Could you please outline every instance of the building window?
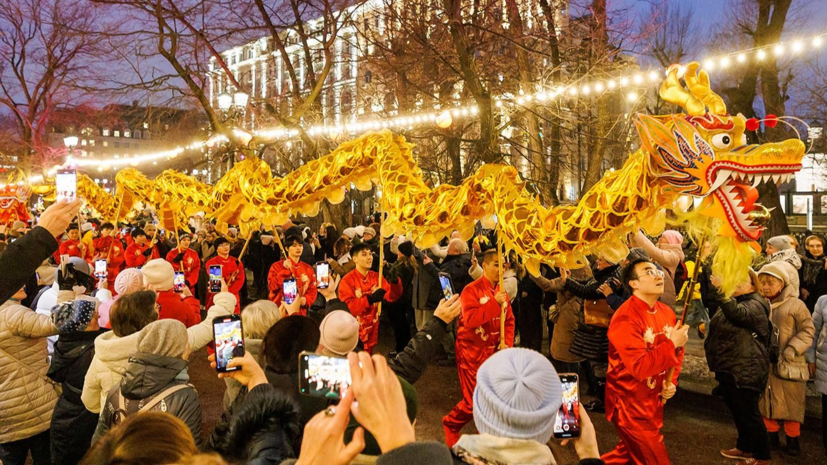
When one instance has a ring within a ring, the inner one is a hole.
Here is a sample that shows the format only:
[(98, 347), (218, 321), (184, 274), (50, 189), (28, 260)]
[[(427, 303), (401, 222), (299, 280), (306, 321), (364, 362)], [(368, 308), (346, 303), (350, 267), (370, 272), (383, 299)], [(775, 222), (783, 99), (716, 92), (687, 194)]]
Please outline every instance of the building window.
[(131, 133), (130, 130), (125, 130), (124, 132), (124, 136), (125, 138), (129, 138), (131, 137)]
[(105, 137), (108, 137), (110, 134), (110, 130), (108, 128), (104, 128), (102, 131), (102, 135)]
[(85, 146), (87, 145), (87, 141), (86, 139), (82, 139), (81, 142), (81, 146)]
[(120, 148), (120, 143), (119, 141), (115, 141), (114, 144), (114, 148)]
[(103, 147), (108, 147), (108, 141), (103, 141)]
[(146, 122), (143, 123), (143, 128), (146, 129), (148, 129), (148, 123)]
[(133, 138), (140, 139), (141, 137), (141, 131), (139, 130), (135, 130), (133, 136), (135, 137)]
[(114, 134), (113, 132), (114, 137), (120, 137), (120, 131), (118, 130), (114, 130)]

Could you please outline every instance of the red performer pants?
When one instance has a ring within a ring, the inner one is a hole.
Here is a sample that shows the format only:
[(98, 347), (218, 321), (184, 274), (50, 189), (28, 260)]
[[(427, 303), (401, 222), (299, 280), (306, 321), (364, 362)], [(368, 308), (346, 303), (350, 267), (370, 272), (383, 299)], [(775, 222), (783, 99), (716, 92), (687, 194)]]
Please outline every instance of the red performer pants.
[(644, 465), (666, 465), (670, 463), (662, 435), (659, 430), (641, 430), (632, 426), (631, 428), (622, 426), (612, 420), (620, 440), (615, 448), (601, 457), (606, 465), (623, 465), (627, 464)]
[(779, 422), (783, 423), (784, 432), (786, 437), (796, 438), (800, 436), (800, 430), (801, 424), (797, 422), (789, 420), (783, 420), (779, 421), (767, 418), (762, 418), (769, 433), (777, 433), (780, 429)]
[(477, 372), (478, 367), (464, 367), (461, 361), (460, 351), (457, 351), (458, 374), (463, 397), (460, 401), (443, 419), (443, 424), (447, 446), (450, 448), (459, 440), (461, 429), (468, 423), (473, 420), (473, 393), (475, 388)]

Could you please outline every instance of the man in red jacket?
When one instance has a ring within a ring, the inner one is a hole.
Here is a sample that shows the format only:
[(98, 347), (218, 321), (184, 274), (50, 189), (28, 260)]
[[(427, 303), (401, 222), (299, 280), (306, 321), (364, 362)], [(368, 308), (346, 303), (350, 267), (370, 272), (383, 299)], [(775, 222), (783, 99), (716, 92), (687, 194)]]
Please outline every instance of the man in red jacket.
[(107, 277), (108, 289), (115, 294), (114, 287), (114, 282), (123, 267), (124, 261), (124, 250), (123, 245), (117, 238), (113, 237), (114, 227), (111, 223), (104, 223), (101, 227), (101, 236), (95, 239), (94, 246), (96, 254), (95, 259), (103, 259), (107, 260)]
[(150, 260), (160, 258), (159, 254), (154, 241), (150, 244), (147, 243), (147, 235), (141, 228), (136, 228), (132, 230), (131, 235), (134, 240), (133, 244), (128, 247), (125, 252), (125, 259), (127, 267), (135, 267), (140, 268)]
[(176, 319), (188, 327), (193, 326), (201, 322), (200, 309), (200, 302), (192, 296), (187, 287), (180, 293), (173, 292), (174, 270), (170, 263), (162, 259), (153, 259), (146, 263), (141, 270), (144, 278), (144, 284), (147, 289), (154, 290), (157, 294), (156, 303), (158, 307), (159, 319)]
[(501, 330), (502, 304), (506, 303), (504, 340), (508, 347), (513, 347), (515, 327), (515, 320), (507, 293), (499, 287), (499, 259), (496, 250), (489, 250), (484, 256), (482, 265), (483, 276), (466, 286), (461, 293), (462, 310), (458, 322), (456, 341), (456, 358), (459, 378), (463, 399), (442, 419), (447, 444), (450, 448), (458, 441), (462, 427), (473, 419), (473, 395), (476, 384), (477, 372), (482, 363), (497, 351), (502, 337)]
[(297, 291), (297, 298), (301, 300), (300, 309), (300, 314), (306, 316), (307, 310), (317, 298), (316, 278), (313, 267), (302, 261), (301, 257), (304, 249), (302, 237), (295, 235), (290, 235), (284, 240), (284, 245), (287, 249), (287, 258), (273, 264), (268, 272), (269, 299), (279, 306), (283, 299), (283, 283), (285, 279), (292, 278), (296, 279)]
[(360, 243), (351, 248), (351, 256), (355, 263), (355, 269), (346, 274), (341, 280), (338, 287), (339, 297), (347, 306), (359, 323), (359, 339), (365, 351), (371, 354), (372, 348), (378, 343), (379, 318), (378, 314), (378, 303), (382, 301), (389, 302), (395, 301), (402, 295), (403, 287), (400, 279), (396, 278), (394, 283), (390, 283), (387, 279), (383, 279), (382, 286), (379, 288), (378, 273), (371, 270), (373, 256), (370, 246), (365, 243)]
[(165, 259), (172, 264), (175, 270), (184, 272), (186, 281), (191, 293), (193, 294), (198, 281), (201, 264), (200, 259), (197, 252), (189, 248), (191, 240), (190, 234), (186, 233), (180, 233), (178, 246), (169, 251)]
[[(663, 401), (675, 395), (678, 376), (683, 359), (683, 348), (688, 338), (688, 325), (677, 329), (674, 311), (668, 306), (658, 301), (664, 290), (664, 273), (647, 259), (638, 259), (630, 262), (622, 271), (622, 282), (633, 294), (613, 315), (608, 331), (609, 345), (609, 363), (605, 396), (606, 414), (617, 430), (620, 440), (615, 449), (601, 456), (606, 464), (653, 464), (670, 463), (660, 430), (663, 425)], [(669, 368), (676, 368), (671, 380), (666, 378)]]
[[(206, 268), (208, 272), (210, 267), (216, 265), (222, 267), (222, 276), (227, 286), (227, 291), (236, 296), (237, 301), (235, 313), (240, 314), (240, 300), (239, 293), (245, 282), (246, 278), (243, 265), (237, 258), (229, 256), (230, 250), (230, 242), (225, 238), (222, 237), (215, 240), (213, 244), (217, 255), (206, 262)], [(210, 292), (208, 288), (206, 309), (209, 309), (212, 305), (215, 294)]]
[(67, 229), (67, 240), (60, 244), (59, 251), (59, 255), (68, 255), (72, 257), (84, 258), (84, 252), (82, 243), (80, 241), (80, 232), (77, 224), (72, 223)]

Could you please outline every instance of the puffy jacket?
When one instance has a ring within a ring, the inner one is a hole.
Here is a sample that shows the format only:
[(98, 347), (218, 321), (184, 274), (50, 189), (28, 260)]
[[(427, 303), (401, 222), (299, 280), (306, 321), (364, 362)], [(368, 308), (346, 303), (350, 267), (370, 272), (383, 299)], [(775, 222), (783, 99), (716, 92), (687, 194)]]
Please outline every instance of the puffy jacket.
[[(121, 382), (112, 388), (107, 397), (92, 442), (99, 440), (113, 425), (115, 413), (119, 406), (119, 394), (124, 397), (124, 409), (134, 415), (147, 402), (170, 387), (180, 384), (188, 384), (189, 378), (187, 372), (188, 362), (180, 358), (141, 353), (135, 353), (130, 359)], [(162, 401), (155, 404), (150, 410), (169, 413), (183, 421), (189, 427), (197, 446), (201, 444), (202, 413), (198, 394), (193, 386), (188, 387), (174, 392), (164, 397)]]
[(709, 370), (718, 373), (727, 373), (733, 376), (738, 387), (763, 392), (767, 383), (770, 363), (768, 354), (769, 332), (769, 302), (756, 292), (725, 300), (721, 297), (719, 310), (710, 321), (708, 335), (704, 344)]
[(468, 271), (471, 264), (468, 254), (464, 254), (460, 255), (446, 255), (440, 266), (440, 271), (450, 274), (455, 293), (460, 294), (466, 285), (470, 284), (473, 280)]
[[(575, 332), (583, 321), (582, 313), (583, 299), (564, 289), (565, 285), (560, 277), (550, 280), (542, 276), (530, 277), (544, 292), (558, 292), (556, 307), (556, 316), (551, 318), (554, 324), (554, 329), (551, 336), (550, 353), (555, 360), (571, 363), (576, 363), (584, 360), (584, 358), (576, 356), (570, 352), (575, 336)], [(573, 280), (567, 279), (566, 284)]]
[(422, 254), (417, 250), (414, 255), (418, 263), (418, 268), (414, 274), (412, 292), (412, 305), (414, 309), (421, 310), (434, 310), (438, 307), (439, 302), (444, 296), (438, 278), (438, 268), (432, 263), (426, 268), (422, 261)]
[(78, 333), (62, 334), (54, 347), (54, 352), (48, 374), (49, 378), (62, 384), (62, 392), (55, 407), (51, 424), (51, 456), (54, 464), (78, 464), (89, 448), (96, 428), (99, 415), (88, 411), (80, 400), (85, 376), (95, 353), (95, 339), (107, 330), (98, 330)]
[[(111, 388), (120, 380), (126, 368), (130, 355), (137, 350), (137, 332), (121, 339), (112, 332), (108, 332), (98, 337), (95, 341), (95, 355), (84, 380), (82, 400), (87, 409), (94, 413), (99, 413)], [(215, 295), (214, 305), (210, 308), (206, 319), (199, 324), (187, 329), (191, 352), (195, 352), (213, 340), (212, 323), (213, 318), (230, 314), (234, 311), (237, 300), (232, 293), (223, 292)]]
[(37, 226), (17, 240), (7, 245), (0, 255), (0, 270), (3, 270), (3, 277), (0, 281), (0, 302), (5, 302), (24, 286), (44, 260), (48, 259), (59, 247), (58, 242), (50, 232), (43, 227)]
[(58, 397), (53, 384), (46, 377), (49, 366), (46, 337), (57, 334), (57, 330), (49, 317), (38, 314), (14, 301), (8, 301), (0, 305), (0, 444), (28, 438), (49, 429), (53, 410)]
[(674, 279), (677, 267), (681, 261), (685, 259), (685, 255), (680, 244), (653, 244), (642, 232), (638, 232), (634, 237), (635, 245), (644, 249), (655, 263), (661, 266), (666, 274), (664, 281), (664, 292), (659, 300), (674, 310), (676, 306), (676, 292), (674, 284)]
[(806, 357), (808, 363), (815, 363), (816, 367), (815, 378), (815, 389), (823, 395), (827, 395), (827, 296), (822, 296), (817, 302), (813, 315), (813, 321), (815, 329), (815, 336), (813, 340), (813, 344), (807, 352)]
[(240, 460), (247, 464), (266, 464), (279, 463), (283, 460), (297, 456), (299, 451), (294, 449), (297, 439), (301, 434), (298, 405), (290, 396), (269, 384), (262, 384), (249, 391), (230, 418), (226, 428), (226, 434), (216, 438), (216, 442), (210, 446), (231, 462)]

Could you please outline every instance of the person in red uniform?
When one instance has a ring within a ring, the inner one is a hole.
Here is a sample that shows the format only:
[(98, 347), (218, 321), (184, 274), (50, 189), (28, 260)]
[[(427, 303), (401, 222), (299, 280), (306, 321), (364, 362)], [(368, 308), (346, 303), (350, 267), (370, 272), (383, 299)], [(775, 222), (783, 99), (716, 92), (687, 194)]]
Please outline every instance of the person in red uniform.
[[(243, 265), (237, 258), (229, 256), (230, 250), (230, 242), (225, 238), (222, 237), (215, 240), (213, 244), (217, 255), (206, 262), (206, 267), (209, 272), (210, 266), (222, 266), (222, 276), (227, 286), (229, 292), (236, 296), (237, 301), (235, 311), (236, 315), (240, 313), (240, 300), (239, 293), (245, 282), (246, 278)], [(213, 303), (214, 293), (208, 291), (206, 308), (210, 308)]]
[(123, 245), (117, 238), (113, 237), (114, 227), (111, 223), (104, 223), (101, 227), (101, 234), (95, 241), (94, 246), (96, 253), (95, 260), (99, 259), (103, 259), (107, 260), (107, 288), (115, 295), (114, 281), (119, 273), (123, 268), (124, 260), (124, 250)]
[(180, 233), (178, 246), (169, 251), (165, 259), (172, 264), (175, 271), (184, 271), (186, 281), (191, 293), (194, 293), (198, 281), (201, 264), (200, 259), (197, 252), (189, 248), (191, 241), (191, 236), (187, 233)]
[(59, 251), (59, 255), (68, 255), (72, 257), (84, 258), (84, 249), (83, 245), (80, 241), (80, 232), (77, 224), (72, 223), (67, 229), (67, 240), (60, 244)]
[(174, 277), (174, 269), (170, 263), (162, 259), (153, 259), (146, 263), (141, 270), (146, 289), (155, 291), (157, 295), (156, 304), (158, 308), (158, 319), (176, 319), (188, 327), (194, 326), (201, 322), (200, 303), (189, 291), (188, 287), (184, 287), (181, 293), (173, 291)]
[(379, 274), (371, 270), (373, 256), (370, 246), (365, 243), (360, 243), (351, 248), (351, 256), (355, 263), (355, 269), (346, 274), (341, 280), (338, 287), (339, 297), (347, 306), (359, 323), (359, 338), (364, 350), (370, 353), (378, 341), (379, 319), (378, 314), (378, 303), (382, 301), (393, 302), (402, 296), (403, 288), (401, 281), (398, 276), (392, 284), (388, 279), (383, 279), (382, 286), (379, 288)]
[(302, 237), (295, 235), (290, 235), (284, 240), (284, 245), (287, 249), (287, 258), (273, 264), (270, 269), (268, 275), (269, 299), (279, 306), (283, 299), (283, 283), (285, 279), (292, 278), (296, 279), (298, 294), (300, 301), (300, 314), (306, 316), (307, 310), (316, 299), (317, 295), (316, 279), (313, 267), (302, 261), (301, 257), (304, 248)]
[[(633, 294), (613, 315), (608, 329), (609, 347), (609, 362), (605, 398), (606, 414), (617, 430), (620, 440), (615, 448), (601, 457), (606, 464), (669, 464), (669, 458), (660, 429), (663, 425), (663, 402), (675, 395), (677, 381), (683, 359), (683, 348), (688, 338), (688, 325), (677, 329), (675, 314), (670, 307), (658, 301), (664, 290), (664, 273), (647, 259), (638, 259), (630, 262), (622, 271), (622, 282)], [(668, 369), (675, 367), (675, 372), (671, 380), (667, 378)]]
[(462, 310), (459, 318), (455, 345), (458, 374), (463, 397), (460, 401), (442, 420), (447, 444), (450, 448), (459, 440), (461, 428), (473, 419), (473, 395), (476, 385), (477, 372), (482, 363), (497, 351), (500, 344), (501, 328), (502, 304), (506, 303), (504, 339), (507, 347), (513, 347), (515, 328), (515, 320), (507, 293), (499, 287), (499, 258), (496, 250), (492, 249), (485, 253), (482, 264), (483, 276), (466, 286), (461, 293)]
[(125, 260), (127, 267), (135, 267), (140, 268), (149, 261), (154, 259), (161, 258), (153, 240), (151, 244), (147, 244), (147, 235), (141, 228), (136, 228), (130, 233), (134, 241), (125, 251)]

